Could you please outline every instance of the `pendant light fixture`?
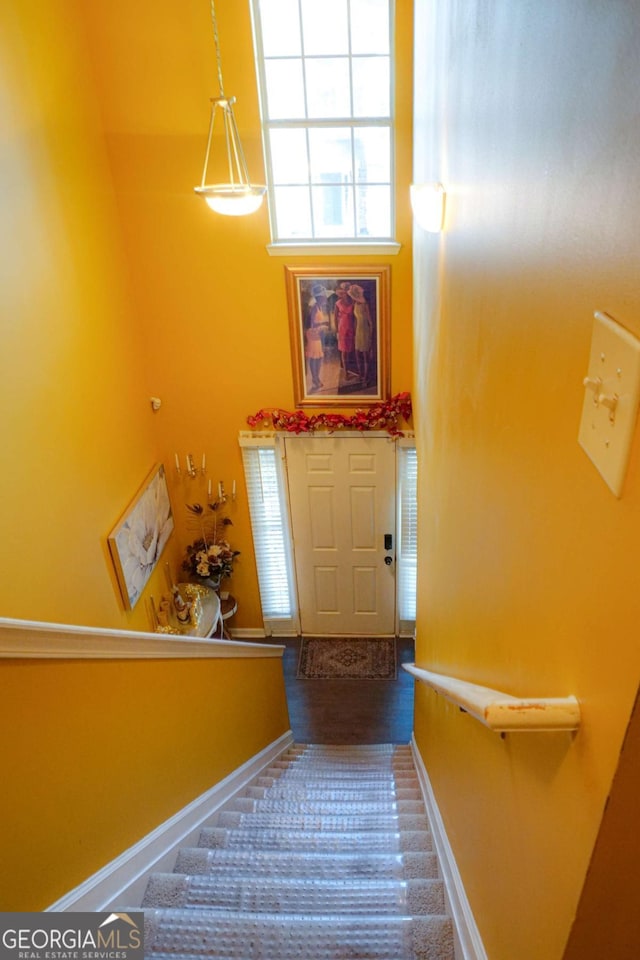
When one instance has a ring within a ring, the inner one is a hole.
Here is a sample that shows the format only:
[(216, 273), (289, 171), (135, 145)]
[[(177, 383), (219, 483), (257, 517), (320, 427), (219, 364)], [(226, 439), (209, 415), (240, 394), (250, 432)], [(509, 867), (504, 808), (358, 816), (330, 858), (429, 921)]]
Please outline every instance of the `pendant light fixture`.
[[(211, 10), (217, 66), (219, 96), (211, 99), (211, 112), (206, 152), (201, 185), (194, 188), (195, 192), (204, 198), (209, 206), (216, 212), (227, 215), (240, 216), (255, 212), (261, 205), (266, 189), (264, 185), (251, 184), (246, 162), (233, 111), (233, 105), (236, 101), (236, 97), (225, 97), (219, 42), (214, 0), (211, 0)], [(228, 183), (207, 184), (206, 181), (213, 136), (215, 120), (220, 112), (222, 115), (224, 128), (228, 169)]]

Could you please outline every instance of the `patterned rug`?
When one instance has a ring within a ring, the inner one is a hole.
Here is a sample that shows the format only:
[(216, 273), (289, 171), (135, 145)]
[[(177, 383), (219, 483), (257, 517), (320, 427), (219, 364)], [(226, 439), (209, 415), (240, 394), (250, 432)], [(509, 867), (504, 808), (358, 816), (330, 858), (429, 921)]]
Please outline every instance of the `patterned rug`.
[(396, 680), (396, 649), (395, 638), (302, 637), (301, 643), (297, 677), (301, 679), (341, 679)]

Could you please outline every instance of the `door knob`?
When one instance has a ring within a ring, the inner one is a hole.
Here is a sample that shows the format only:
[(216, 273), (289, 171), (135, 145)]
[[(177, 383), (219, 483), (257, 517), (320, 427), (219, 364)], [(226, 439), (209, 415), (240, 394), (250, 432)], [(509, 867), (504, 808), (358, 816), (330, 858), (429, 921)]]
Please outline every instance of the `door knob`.
[(388, 566), (392, 564), (393, 560), (394, 559), (390, 556), (385, 556), (384, 559), (385, 564)]

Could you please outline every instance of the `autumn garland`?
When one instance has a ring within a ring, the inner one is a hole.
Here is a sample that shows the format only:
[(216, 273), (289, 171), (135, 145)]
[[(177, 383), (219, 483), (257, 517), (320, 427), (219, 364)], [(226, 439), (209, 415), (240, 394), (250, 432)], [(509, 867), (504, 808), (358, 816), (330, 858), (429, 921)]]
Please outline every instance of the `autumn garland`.
[(359, 409), (351, 416), (344, 416), (339, 414), (321, 413), (309, 416), (300, 409), (292, 412), (274, 408), (263, 408), (254, 415), (247, 417), (247, 423), (252, 428), (271, 425), (273, 429), (299, 434), (324, 429), (332, 431), (340, 429), (353, 429), (362, 431), (373, 430), (385, 430), (392, 436), (403, 436), (402, 432), (399, 428), (399, 420), (408, 421), (412, 412), (411, 397), (408, 392), (402, 392), (387, 400), (373, 405), (365, 409)]

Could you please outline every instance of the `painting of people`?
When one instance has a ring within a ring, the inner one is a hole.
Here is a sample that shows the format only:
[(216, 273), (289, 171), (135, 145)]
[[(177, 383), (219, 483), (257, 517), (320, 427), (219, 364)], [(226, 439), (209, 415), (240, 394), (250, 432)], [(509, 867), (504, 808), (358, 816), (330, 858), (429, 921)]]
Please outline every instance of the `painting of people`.
[(296, 405), (364, 405), (386, 399), (389, 393), (389, 267), (356, 268), (353, 272), (331, 268), (307, 268), (285, 267), (286, 273)]

